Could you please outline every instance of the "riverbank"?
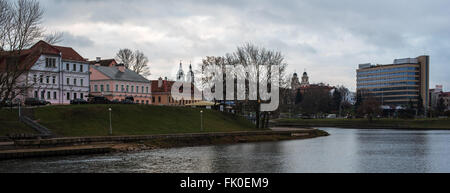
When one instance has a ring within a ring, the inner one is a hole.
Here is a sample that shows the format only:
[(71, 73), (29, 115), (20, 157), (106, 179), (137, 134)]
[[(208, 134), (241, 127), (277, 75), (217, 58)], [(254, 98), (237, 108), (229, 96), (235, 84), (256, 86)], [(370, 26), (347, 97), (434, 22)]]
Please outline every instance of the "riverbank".
[(377, 129), (403, 129), (426, 130), (450, 130), (450, 119), (414, 119), (410, 120), (400, 119), (375, 119), (371, 121), (367, 119), (280, 119), (278, 120), (274, 120), (272, 124), (273, 126), (282, 127), (300, 127), (304, 128), (313, 127), (325, 127), (348, 128)]
[(313, 138), (317, 137), (328, 136), (327, 132), (315, 129), (308, 129), (306, 130), (284, 131), (264, 131), (242, 132), (214, 133), (178, 134), (141, 136), (127, 136), (95, 137), (66, 138), (50, 139), (20, 140), (6, 146), (4, 150), (0, 150), (0, 160), (36, 157), (79, 155), (96, 153), (119, 152), (138, 151), (154, 149), (195, 146), (229, 144), (239, 143), (262, 142)]

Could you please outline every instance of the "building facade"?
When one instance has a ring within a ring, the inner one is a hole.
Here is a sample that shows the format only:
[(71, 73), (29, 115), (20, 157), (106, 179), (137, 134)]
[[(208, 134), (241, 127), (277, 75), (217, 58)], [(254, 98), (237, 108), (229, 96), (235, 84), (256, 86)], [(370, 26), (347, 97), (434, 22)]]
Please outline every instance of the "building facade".
[(24, 60), (28, 69), (26, 73), (22, 74), (21, 81), (22, 79), (25, 85), (18, 85), (26, 88), (26, 90), (17, 97), (23, 102), (26, 98), (38, 98), (52, 103), (53, 104), (70, 104), (70, 100), (77, 98), (86, 98), (89, 93), (89, 81), (90, 83), (88, 62), (70, 47), (54, 46), (43, 41), (39, 41), (30, 48), (22, 51)]
[(133, 97), (135, 103), (142, 104), (152, 104), (151, 87), (151, 81), (148, 80), (135, 72), (125, 68), (125, 65), (119, 64), (113, 67), (103, 66), (99, 64), (90, 65), (91, 78), (90, 84), (91, 96), (103, 96), (109, 100), (113, 101), (114, 100), (122, 101), (128, 97)]
[(369, 95), (379, 98), (383, 105), (396, 106), (406, 106), (411, 100), (417, 104), (421, 99), (425, 108), (428, 108), (429, 100), (429, 80), (430, 58), (429, 56), (420, 56), (416, 58), (395, 59), (393, 64), (382, 65), (360, 64), (357, 70), (357, 92), (361, 93), (363, 97)]

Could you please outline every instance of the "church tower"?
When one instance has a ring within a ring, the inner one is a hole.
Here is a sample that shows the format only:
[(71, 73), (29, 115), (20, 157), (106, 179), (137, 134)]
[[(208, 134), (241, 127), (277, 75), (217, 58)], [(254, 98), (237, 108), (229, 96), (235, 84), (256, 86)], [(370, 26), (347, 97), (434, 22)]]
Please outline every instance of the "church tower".
[(306, 71), (303, 73), (301, 85), (302, 87), (309, 86), (310, 82), (309, 84), (309, 78), (307, 72)]
[(291, 83), (291, 89), (296, 90), (299, 88), (300, 84), (299, 80), (298, 75), (297, 73), (294, 73)]
[(189, 71), (187, 75), (187, 79), (186, 81), (194, 84), (195, 82), (194, 72), (193, 72), (192, 68), (192, 64), (190, 64), (189, 67)]
[(182, 63), (180, 60), (180, 66), (179, 70), (177, 74), (177, 79), (175, 80), (180, 81), (185, 81), (185, 75), (182, 67)]

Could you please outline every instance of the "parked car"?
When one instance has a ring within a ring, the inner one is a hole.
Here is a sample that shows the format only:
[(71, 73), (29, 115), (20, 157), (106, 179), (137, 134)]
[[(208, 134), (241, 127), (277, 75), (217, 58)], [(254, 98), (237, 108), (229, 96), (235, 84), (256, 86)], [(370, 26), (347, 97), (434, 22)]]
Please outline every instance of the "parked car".
[(121, 104), (121, 101), (120, 101), (116, 99), (111, 101), (110, 100), (110, 104)]
[(112, 102), (107, 99), (107, 98), (99, 96), (96, 96), (89, 99), (89, 101), (90, 104), (109, 104)]
[(25, 101), (25, 105), (28, 106), (35, 106), (48, 105), (52, 104), (50, 102), (36, 98), (26, 98)]
[(72, 104), (88, 104), (88, 102), (86, 100), (82, 99), (73, 99), (75, 100), (71, 100), (70, 103), (70, 104), (74, 105)]
[(122, 99), (121, 104), (135, 104), (134, 101), (127, 99), (123, 100)]

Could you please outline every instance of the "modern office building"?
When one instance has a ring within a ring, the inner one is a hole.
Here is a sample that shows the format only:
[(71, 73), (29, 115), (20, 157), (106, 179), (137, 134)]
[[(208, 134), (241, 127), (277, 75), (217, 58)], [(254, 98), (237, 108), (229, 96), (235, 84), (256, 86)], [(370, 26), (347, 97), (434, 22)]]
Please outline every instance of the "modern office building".
[(364, 96), (370, 95), (379, 98), (382, 104), (386, 106), (388, 105), (392, 107), (404, 106), (408, 105), (411, 100), (416, 104), (421, 100), (425, 108), (428, 108), (429, 100), (429, 80), (430, 58), (429, 56), (420, 56), (416, 58), (395, 59), (393, 64), (382, 65), (360, 64), (357, 70), (357, 92), (361, 93)]

